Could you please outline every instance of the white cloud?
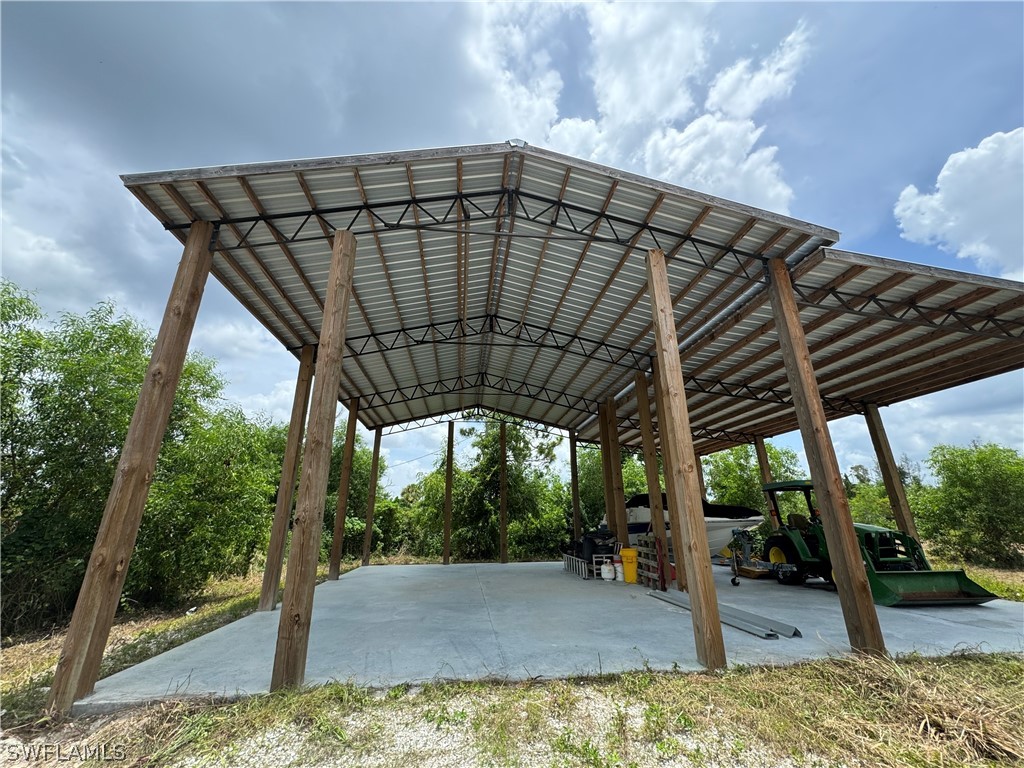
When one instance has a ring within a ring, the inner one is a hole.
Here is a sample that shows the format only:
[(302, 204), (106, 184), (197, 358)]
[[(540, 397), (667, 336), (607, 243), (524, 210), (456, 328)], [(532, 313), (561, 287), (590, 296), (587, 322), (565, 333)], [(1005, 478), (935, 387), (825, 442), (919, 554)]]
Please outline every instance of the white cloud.
[(269, 393), (265, 391), (236, 396), (233, 400), (248, 414), (263, 414), (273, 422), (285, 424), (289, 423), (295, 388), (295, 380), (282, 379), (277, 381), (272, 387)]
[(789, 95), (794, 84), (796, 75), (807, 55), (809, 47), (809, 37), (806, 25), (801, 21), (795, 30), (786, 37), (777, 49), (768, 56), (757, 70), (752, 71), (750, 58), (741, 60), (717, 74), (711, 86), (705, 106), (708, 111), (721, 113), (731, 118), (748, 119), (766, 102)]
[[(881, 408), (881, 414), (888, 438), (896, 458), (904, 455), (921, 464), (926, 477), (930, 477), (925, 462), (932, 448), (940, 444), (965, 446), (976, 440), (996, 443), (1024, 452), (1024, 380), (1019, 372), (1013, 372)], [(876, 458), (863, 417), (852, 416), (829, 423), (830, 430), (840, 465), (845, 472), (855, 463), (873, 467)]]
[(787, 214), (794, 192), (783, 179), (782, 167), (776, 159), (777, 146), (754, 148), (763, 131), (750, 120), (729, 119), (719, 115), (705, 114), (693, 121), (683, 130), (668, 128), (651, 135), (645, 144), (646, 171), (649, 175), (680, 182), (689, 187), (748, 204)]
[(5, 208), (2, 216), (3, 228), (3, 275), (22, 286), (41, 293), (45, 297), (59, 294), (64, 303), (58, 309), (68, 308), (69, 293), (81, 293), (82, 302), (72, 300), (72, 304), (88, 304), (97, 293), (99, 282), (94, 269), (83, 259), (66, 249), (52, 237), (35, 233), (19, 225)]
[(606, 156), (606, 150), (602, 145), (602, 129), (595, 120), (573, 117), (561, 119), (548, 130), (546, 145), (554, 150), (577, 157), (597, 162), (611, 162)]
[(608, 130), (619, 131), (630, 125), (647, 126), (680, 120), (690, 115), (695, 107), (690, 83), (707, 67), (707, 46), (712, 36), (705, 23), (711, 8), (703, 5), (597, 3), (586, 7), (595, 61), (591, 73), (598, 109)]
[(261, 326), (245, 318), (227, 319), (220, 317), (208, 317), (200, 313), (192, 338), (192, 344), (216, 359), (232, 359), (240, 363), (257, 364), (282, 348), (280, 343), (275, 339)]
[(461, 111), (465, 121), (481, 135), (489, 135), (492, 140), (519, 137), (542, 137), (557, 117), (557, 103), (563, 81), (551, 64), (550, 57), (542, 43), (561, 10), (558, 6), (543, 4), (473, 4), (468, 10), (477, 17), (477, 24), (471, 25), (465, 44), (465, 51), (469, 66), (478, 75), (479, 91), (475, 98), (467, 100)]
[(14, 98), (4, 101), (3, 172), (3, 274), (26, 290), (37, 291), (42, 310), (52, 316), (64, 311), (82, 313), (103, 299), (112, 299), (153, 329), (159, 323), (167, 296), (153, 297), (152, 285), (170, 286), (180, 253), (180, 245), (153, 225), (152, 216), (126, 192), (105, 153), (81, 140), (67, 125), (38, 121)]
[(924, 244), (935, 245), (962, 258), (973, 260), (982, 269), (1016, 279), (1024, 279), (1024, 228), (1020, 217), (1024, 207), (1024, 127), (1007, 133), (998, 132), (982, 140), (979, 145), (950, 155), (937, 177), (934, 192), (924, 194), (914, 185), (906, 186), (893, 208), (905, 240)]
[(752, 205), (787, 214), (793, 195), (792, 188), (784, 181), (782, 165), (776, 160), (777, 146), (757, 147), (765, 128), (754, 123), (753, 116), (767, 102), (786, 96), (791, 92), (798, 72), (809, 51), (809, 33), (804, 22), (800, 23), (756, 69), (750, 59), (743, 59), (718, 73), (712, 81), (705, 104), (706, 113), (693, 120), (681, 130), (670, 125), (651, 133), (645, 143), (645, 172), (650, 175), (677, 181), (687, 186)]
[(596, 3), (584, 6), (590, 38), (590, 51), (593, 61), (588, 71), (598, 115), (597, 119), (566, 115), (551, 125), (546, 138), (547, 145), (559, 151), (612, 165), (642, 169), (645, 138), (652, 132), (683, 121), (695, 114), (697, 99), (693, 93), (707, 65), (708, 48), (715, 38), (707, 23), (710, 5)]
[(565, 117), (551, 125), (546, 142), (554, 149), (600, 162), (635, 169), (647, 175), (787, 214), (794, 192), (785, 181), (775, 146), (758, 146), (764, 131), (752, 118), (766, 103), (788, 96), (810, 48), (810, 33), (803, 22), (758, 64), (744, 58), (717, 73), (711, 80), (702, 115), (697, 113), (695, 92), (706, 82), (708, 54), (717, 39), (708, 26), (706, 6), (648, 5), (644, 6), (599, 4), (587, 7), (594, 63), (590, 70), (598, 113), (598, 118)]
[[(525, 138), (565, 153), (637, 172), (787, 214), (794, 193), (783, 177), (775, 146), (759, 146), (765, 127), (754, 122), (755, 113), (766, 104), (788, 96), (810, 48), (810, 33), (803, 21), (758, 63), (745, 57), (710, 77), (707, 62), (718, 37), (710, 24), (712, 9), (707, 5), (597, 3), (584, 5), (484, 4), (472, 7), (478, 22), (470, 28), (465, 48), (468, 67), (476, 73), (483, 94), (464, 115), (470, 125), (493, 136)], [(559, 114), (564, 81), (558, 69), (559, 25), (576, 24), (583, 16), (589, 35), (587, 74), (597, 115)]]

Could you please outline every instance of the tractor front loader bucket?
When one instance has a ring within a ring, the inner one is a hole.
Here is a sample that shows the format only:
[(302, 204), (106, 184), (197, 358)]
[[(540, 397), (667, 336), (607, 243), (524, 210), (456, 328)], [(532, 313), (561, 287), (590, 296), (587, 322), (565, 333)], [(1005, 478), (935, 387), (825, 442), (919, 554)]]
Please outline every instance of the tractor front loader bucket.
[(875, 571), (868, 566), (867, 573), (874, 600), (877, 605), (902, 607), (907, 606), (966, 605), (977, 605), (996, 599), (994, 595), (967, 577), (963, 570), (934, 571)]

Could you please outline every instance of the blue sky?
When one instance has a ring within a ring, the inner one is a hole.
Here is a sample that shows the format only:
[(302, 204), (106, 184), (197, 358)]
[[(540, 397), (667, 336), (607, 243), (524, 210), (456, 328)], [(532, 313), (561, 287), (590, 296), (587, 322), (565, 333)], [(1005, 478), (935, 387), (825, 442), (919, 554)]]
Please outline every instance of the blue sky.
[[(181, 249), (119, 184), (118, 173), (501, 141), (512, 137), (839, 229), (841, 247), (899, 259), (1021, 279), (1024, 265), (1024, 3), (550, 4), (6, 3), (1, 6), (3, 150), (3, 274), (31, 290), (49, 313), (84, 310), (108, 296), (155, 328)], [(1024, 449), (1024, 381), (1019, 372), (883, 410), (895, 451), (919, 460), (938, 442), (994, 441)], [(210, 285), (192, 344), (220, 361), (233, 401), (286, 421), (297, 364), (218, 286)], [(394, 493), (431, 465), (445, 435), (443, 426), (384, 438)], [(845, 419), (832, 425), (841, 465), (874, 461), (861, 420)], [(799, 440), (791, 435), (780, 442), (799, 450)]]

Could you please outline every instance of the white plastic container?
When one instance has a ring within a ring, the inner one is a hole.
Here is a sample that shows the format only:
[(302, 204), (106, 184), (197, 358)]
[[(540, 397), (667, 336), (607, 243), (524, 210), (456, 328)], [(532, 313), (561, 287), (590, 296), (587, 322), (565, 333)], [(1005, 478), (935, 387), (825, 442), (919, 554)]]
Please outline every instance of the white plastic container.
[(615, 580), (620, 584), (625, 584), (624, 566), (620, 563), (616, 563), (614, 566), (614, 572)]

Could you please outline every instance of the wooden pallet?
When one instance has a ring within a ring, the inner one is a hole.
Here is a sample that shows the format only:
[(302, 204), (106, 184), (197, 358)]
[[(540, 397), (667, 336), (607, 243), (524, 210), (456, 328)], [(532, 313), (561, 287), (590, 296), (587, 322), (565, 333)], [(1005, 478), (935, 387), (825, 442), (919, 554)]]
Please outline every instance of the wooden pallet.
[(637, 550), (637, 580), (639, 584), (654, 589), (661, 589), (661, 572), (657, 550), (656, 537), (652, 535), (640, 535), (635, 546)]

